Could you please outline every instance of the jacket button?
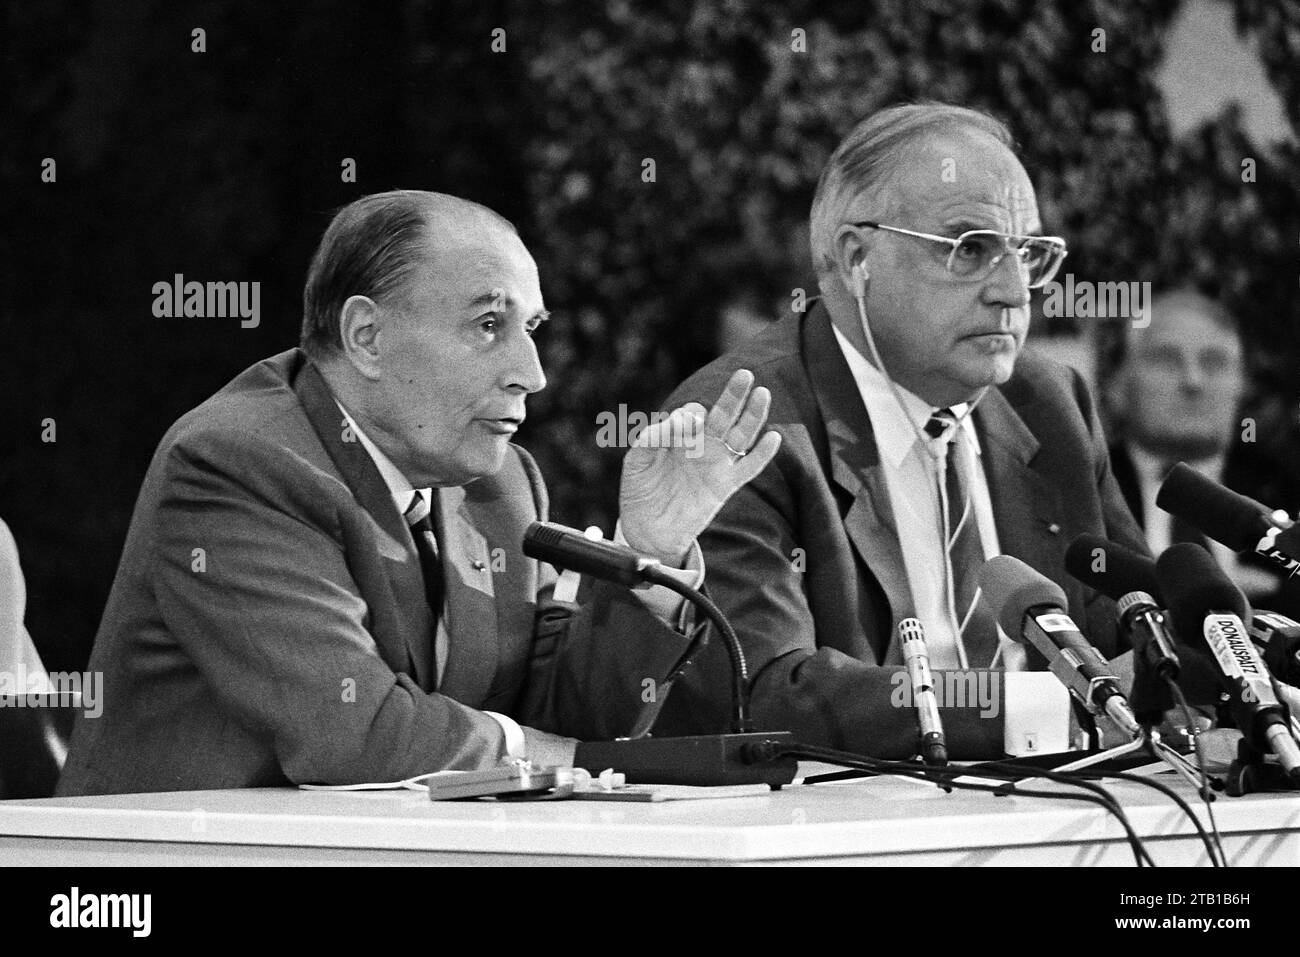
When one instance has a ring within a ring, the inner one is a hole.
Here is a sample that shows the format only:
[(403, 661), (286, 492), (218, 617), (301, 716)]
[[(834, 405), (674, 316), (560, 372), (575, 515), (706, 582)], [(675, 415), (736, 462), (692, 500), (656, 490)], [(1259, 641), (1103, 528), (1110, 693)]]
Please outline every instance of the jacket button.
[(1061, 526), (1056, 523), (1051, 523), (1048, 527), (1049, 533), (1055, 535), (1061, 533)]
[(474, 570), (479, 571), (485, 570), (486, 564), (479, 560), (475, 560), (471, 563)]

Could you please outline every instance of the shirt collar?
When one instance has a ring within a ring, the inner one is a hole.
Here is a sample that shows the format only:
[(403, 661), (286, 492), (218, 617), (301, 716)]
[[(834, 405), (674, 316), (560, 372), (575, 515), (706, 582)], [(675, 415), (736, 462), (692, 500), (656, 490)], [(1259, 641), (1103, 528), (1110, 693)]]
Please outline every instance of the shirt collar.
[(416, 489), (383, 451), (378, 448), (356, 421), (341, 404), (335, 400), (346, 421), (355, 435), (374, 462), (400, 513), (405, 514), (412, 501), (412, 492), (419, 492), (424, 500), (431, 502), (431, 488)]
[[(1155, 455), (1130, 440), (1127, 444), (1130, 457), (1142, 483), (1147, 486), (1158, 488), (1166, 477), (1166, 467), (1171, 464), (1169, 459)], [(1185, 463), (1199, 473), (1218, 482), (1224, 468), (1225, 456), (1221, 454)]]
[[(889, 466), (897, 468), (917, 444), (917, 437), (908, 415), (914, 419), (916, 427), (922, 429), (936, 410), (931, 404), (895, 383), (906, 409), (905, 413), (894, 396), (885, 375), (865, 358), (838, 328), (831, 326), (848, 364), (867, 411), (881, 458)], [(969, 403), (960, 403), (950, 407), (955, 417), (960, 420), (970, 446), (979, 454), (980, 446), (972, 416), (966, 415)], [(942, 455), (943, 438), (931, 440), (922, 432), (927, 444), (935, 443), (935, 451)]]

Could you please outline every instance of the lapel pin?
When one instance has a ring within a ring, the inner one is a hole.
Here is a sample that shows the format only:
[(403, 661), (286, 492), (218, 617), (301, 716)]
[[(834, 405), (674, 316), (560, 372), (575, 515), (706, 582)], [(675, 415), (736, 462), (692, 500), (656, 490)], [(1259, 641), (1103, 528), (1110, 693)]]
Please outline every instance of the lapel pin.
[(1054, 535), (1059, 534), (1061, 530), (1061, 526), (1056, 523), (1051, 523), (1048, 527), (1048, 532)]
[(483, 571), (486, 567), (485, 563), (480, 560), (473, 560), (471, 563), (473, 569), (477, 571)]

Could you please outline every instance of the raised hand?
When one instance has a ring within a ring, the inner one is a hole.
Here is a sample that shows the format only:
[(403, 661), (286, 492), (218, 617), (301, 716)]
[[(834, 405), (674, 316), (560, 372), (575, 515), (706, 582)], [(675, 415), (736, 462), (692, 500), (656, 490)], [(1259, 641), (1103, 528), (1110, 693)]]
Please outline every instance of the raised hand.
[(744, 369), (735, 371), (719, 399), (708, 412), (698, 403), (689, 403), (673, 411), (667, 418), (644, 429), (624, 459), (620, 496), (620, 517), (623, 534), (631, 548), (679, 568), (694, 540), (708, 525), (728, 498), (765, 468), (777, 452), (782, 437), (775, 431), (762, 432), (770, 405), (770, 392), (764, 387), (753, 388), (754, 374)]

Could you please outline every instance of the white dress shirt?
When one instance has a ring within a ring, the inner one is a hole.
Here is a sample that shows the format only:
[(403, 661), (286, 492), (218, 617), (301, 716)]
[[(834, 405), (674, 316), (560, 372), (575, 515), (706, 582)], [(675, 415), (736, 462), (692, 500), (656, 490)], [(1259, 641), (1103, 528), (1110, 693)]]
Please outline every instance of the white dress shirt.
[[(948, 597), (947, 568), (939, 493), (946, 467), (947, 444), (945, 438), (931, 439), (923, 430), (936, 408), (899, 385), (897, 389), (908, 412), (902, 409), (885, 378), (836, 327), (835, 334), (863, 400), (872, 427), (889, 496), (916, 615), (924, 626), (931, 667), (942, 669), (966, 668), (965, 654), (959, 643), (960, 626)], [(966, 441), (955, 447), (968, 458), (963, 464), (986, 559), (1001, 553), (979, 441), (965, 402), (950, 408), (961, 424)], [(1026, 658), (1023, 648), (1000, 633), (1000, 646), (993, 664), (1007, 670), (1024, 670)]]
[[(1144, 533), (1151, 552), (1158, 556), (1172, 544), (1173, 516), (1156, 505), (1156, 498), (1166, 475), (1165, 469), (1169, 461), (1128, 442), (1126, 447), (1134, 467), (1143, 508)], [(1216, 561), (1249, 597), (1258, 597), (1272, 593), (1277, 587), (1277, 580), (1261, 569), (1243, 564), (1232, 550), (1206, 536), (1210, 551)], [(1186, 464), (1202, 475), (1216, 482), (1220, 481), (1226, 457), (1219, 455)]]

